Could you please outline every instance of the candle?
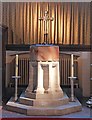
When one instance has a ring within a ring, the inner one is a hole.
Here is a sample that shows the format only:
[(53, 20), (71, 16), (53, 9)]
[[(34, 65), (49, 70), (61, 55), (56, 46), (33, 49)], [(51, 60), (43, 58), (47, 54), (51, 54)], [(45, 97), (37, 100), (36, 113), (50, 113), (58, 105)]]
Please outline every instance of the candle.
[(18, 76), (18, 55), (16, 55), (16, 68), (15, 75)]
[(75, 76), (74, 75), (74, 71), (73, 64), (73, 54), (71, 54), (71, 77)]

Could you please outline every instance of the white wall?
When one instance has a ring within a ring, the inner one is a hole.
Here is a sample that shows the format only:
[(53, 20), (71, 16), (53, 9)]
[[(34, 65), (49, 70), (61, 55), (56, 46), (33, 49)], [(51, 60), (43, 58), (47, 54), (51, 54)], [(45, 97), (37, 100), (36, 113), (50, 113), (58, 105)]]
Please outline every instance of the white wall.
[(90, 95), (90, 52), (81, 52), (80, 56), (78, 60), (78, 67), (79, 81), (79, 85), (82, 90), (82, 93), (84, 97), (89, 97)]

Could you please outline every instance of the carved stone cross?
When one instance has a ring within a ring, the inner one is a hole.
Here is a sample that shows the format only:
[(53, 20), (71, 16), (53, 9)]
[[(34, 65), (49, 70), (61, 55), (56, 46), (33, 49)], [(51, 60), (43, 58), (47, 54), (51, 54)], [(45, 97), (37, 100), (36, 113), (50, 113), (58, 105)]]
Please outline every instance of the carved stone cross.
[(42, 19), (44, 22), (44, 43), (47, 44), (47, 38), (48, 34), (47, 27), (47, 23), (49, 20), (53, 21), (55, 19), (53, 17), (49, 17), (48, 15), (48, 11), (46, 10), (43, 17), (38, 19), (41, 21)]

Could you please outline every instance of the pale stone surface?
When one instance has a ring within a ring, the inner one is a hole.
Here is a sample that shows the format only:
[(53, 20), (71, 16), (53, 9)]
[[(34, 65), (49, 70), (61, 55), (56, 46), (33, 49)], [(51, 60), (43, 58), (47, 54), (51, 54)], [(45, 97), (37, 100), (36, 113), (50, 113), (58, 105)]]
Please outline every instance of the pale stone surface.
[[(30, 71), (29, 75), (30, 73), (29, 85), (26, 91), (27, 98), (28, 96), (30, 97), (31, 92), (35, 92), (35, 89), (36, 91), (36, 93), (40, 94), (44, 94), (45, 92), (55, 94), (55, 95), (59, 93), (61, 98), (62, 96), (63, 98), (63, 92), (61, 88), (60, 87), (59, 67), (59, 62), (55, 61), (57, 62), (30, 62), (30, 67), (31, 65), (30, 70)], [(49, 70), (48, 76), (46, 76), (48, 79), (48, 83), (49, 81), (48, 85), (48, 89), (45, 90), (43, 84), (44, 86), (43, 81), (44, 81), (43, 78), (45, 77), (43, 77), (45, 73), (46, 75), (48, 71), (47, 71), (44, 73), (43, 68), (41, 67), (46, 66), (50, 69)], [(36, 72), (37, 73), (35, 73), (33, 69), (35, 69)], [(34, 82), (35, 80), (35, 84), (33, 84)], [(37, 69), (39, 70), (36, 71), (36, 69)], [(39, 77), (34, 77), (37, 76)], [(36, 89), (37, 88), (37, 91)]]
[(47, 115), (50, 116), (51, 115), (55, 115), (53, 116), (58, 115), (63, 115), (72, 113), (76, 112), (81, 111), (82, 108), (80, 103), (76, 98), (76, 101), (74, 102), (69, 102), (68, 104), (62, 105), (55, 107), (57, 106), (47, 107), (37, 107), (39, 106), (35, 107), (37, 106), (31, 106), (18, 103), (20, 102), (15, 102), (11, 99), (10, 99), (7, 104), (7, 110), (11, 110), (12, 111), (17, 112), (28, 115), (32, 116), (35, 115), (39, 115), (40, 116), (45, 115), (43, 116)]
[[(54, 45), (49, 45), (45, 44), (47, 45), (32, 45), (30, 48), (30, 61), (29, 80), (29, 84), (25, 92), (25, 95), (28, 97), (32, 98), (34, 96), (35, 100), (36, 99), (40, 98), (41, 97), (43, 98), (47, 96), (48, 98), (48, 96), (52, 98), (52, 96), (61, 97), (63, 97), (63, 92), (61, 88), (60, 87), (60, 82), (59, 65), (59, 47)], [(39, 97), (38, 96), (39, 94)]]
[(69, 100), (68, 96), (65, 94), (64, 95), (63, 99), (59, 93), (59, 95), (57, 98), (55, 95), (55, 93), (52, 97), (51, 94), (46, 94), (42, 96), (37, 95), (39, 96), (35, 96), (37, 98), (38, 97), (38, 99), (34, 99), (33, 97), (33, 99), (28, 97), (26, 97), (24, 93), (22, 93), (19, 99), (19, 102), (22, 104), (34, 106), (38, 107), (36, 106), (41, 107), (47, 107), (56, 106), (68, 104)]
[(65, 94), (63, 92), (60, 86), (60, 82), (59, 63), (59, 47), (57, 46), (45, 45), (43, 46), (39, 45), (41, 46), (36, 45), (38, 46), (31, 47), (31, 54), (30, 52), (31, 57), (29, 65), (29, 84), (25, 92), (21, 94), (20, 99), (19, 97), (18, 102), (13, 102), (15, 101), (11, 98), (7, 104), (7, 109), (10, 110), (22, 113), (29, 115), (62, 115), (74, 112), (80, 111), (81, 109), (81, 105), (78, 101), (77, 99), (76, 101), (70, 103), (69, 100), (68, 96)]
[(78, 59), (78, 72), (79, 78), (80, 82), (79, 80), (80, 84), (79, 82), (80, 86), (81, 89), (82, 87), (82, 92), (84, 97), (90, 97), (90, 90), (91, 90), (90, 86), (91, 88), (90, 83), (90, 71), (91, 73), (90, 68), (90, 52), (81, 52), (80, 57)]

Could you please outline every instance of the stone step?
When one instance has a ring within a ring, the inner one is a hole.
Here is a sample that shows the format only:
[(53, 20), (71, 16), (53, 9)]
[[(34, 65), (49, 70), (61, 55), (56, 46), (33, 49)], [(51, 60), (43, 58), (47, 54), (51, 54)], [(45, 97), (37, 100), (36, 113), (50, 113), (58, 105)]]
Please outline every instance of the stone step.
[(22, 93), (26, 95), (26, 97), (33, 99), (45, 99), (49, 98), (50, 99), (61, 98), (62, 97), (63, 99), (63, 93), (60, 89), (60, 91), (54, 92), (50, 92), (42, 94), (38, 93), (28, 92)]
[(61, 105), (68, 104), (69, 100), (68, 96), (65, 94), (64, 93), (64, 97), (63, 98), (59, 98), (55, 99), (54, 98), (52, 99), (46, 98), (48, 99), (32, 99), (24, 96), (26, 95), (22, 94), (21, 95), (19, 99), (19, 102), (22, 104), (33, 106), (42, 107), (57, 106)]
[(54, 115), (63, 115), (72, 113), (77, 112), (82, 110), (82, 107), (80, 103), (76, 98), (76, 101), (74, 102), (69, 102), (68, 104), (55, 107), (54, 106), (50, 107), (40, 107), (30, 106), (22, 104), (21, 104), (17, 102), (12, 101), (12, 99), (10, 99), (6, 105), (7, 110), (8, 110), (24, 114), (32, 116), (35, 115), (40, 116), (44, 115), (43, 116), (47, 115), (51, 116), (50, 115), (56, 116)]

